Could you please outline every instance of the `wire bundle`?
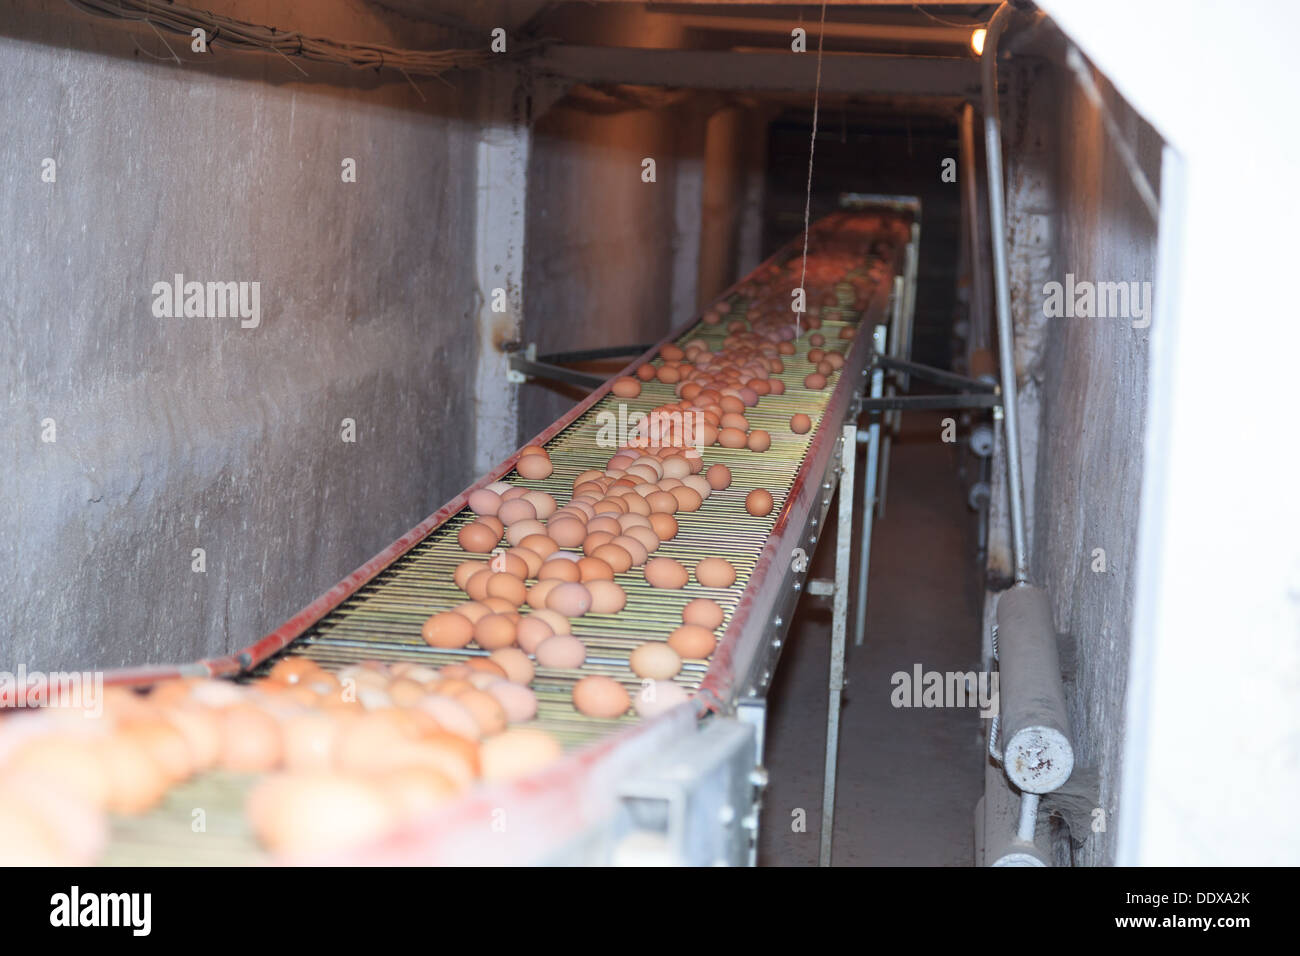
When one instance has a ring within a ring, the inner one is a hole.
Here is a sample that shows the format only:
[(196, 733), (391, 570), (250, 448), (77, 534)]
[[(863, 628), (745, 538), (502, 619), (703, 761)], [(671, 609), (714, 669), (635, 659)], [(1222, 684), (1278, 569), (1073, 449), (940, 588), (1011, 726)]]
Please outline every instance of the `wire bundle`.
[[(244, 52), (273, 52), (290, 59), (299, 58), (358, 69), (393, 69), (405, 75), (436, 76), (451, 70), (475, 68), (503, 55), (490, 52), (485, 42), (483, 49), (412, 50), (367, 43), (348, 43), (250, 23), (173, 3), (156, 0), (67, 0), (71, 5), (92, 15), (147, 24), (157, 32), (158, 28), (189, 37), (196, 28), (204, 29), (208, 46), (216, 44)], [(522, 49), (511, 50), (516, 56)]]

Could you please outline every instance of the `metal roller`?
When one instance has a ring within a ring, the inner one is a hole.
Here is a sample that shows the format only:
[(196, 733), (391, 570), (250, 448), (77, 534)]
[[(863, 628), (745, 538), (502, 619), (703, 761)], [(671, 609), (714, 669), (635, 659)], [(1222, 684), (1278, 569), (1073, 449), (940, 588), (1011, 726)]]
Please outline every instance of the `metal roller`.
[(1035, 794), (1049, 793), (1065, 784), (1074, 767), (1071, 729), (1063, 691), (1057, 643), (1047, 591), (1027, 585), (1018, 585), (1000, 594), (997, 606), (998, 633), (1000, 745), (1007, 777), (1022, 791)]

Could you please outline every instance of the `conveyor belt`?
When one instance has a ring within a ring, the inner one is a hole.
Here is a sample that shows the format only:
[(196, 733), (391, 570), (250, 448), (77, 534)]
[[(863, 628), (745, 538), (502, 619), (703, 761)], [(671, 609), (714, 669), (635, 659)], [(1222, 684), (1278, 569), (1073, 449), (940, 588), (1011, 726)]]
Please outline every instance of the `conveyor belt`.
[[(540, 703), (535, 725), (552, 732), (570, 751), (643, 721), (632, 714), (612, 721), (584, 717), (571, 706), (571, 688), (579, 678), (598, 673), (621, 681), (631, 696), (641, 683), (627, 666), (630, 652), (645, 641), (664, 641), (681, 622), (682, 607), (695, 597), (712, 597), (723, 609), (721, 668), (687, 659), (675, 681), (693, 693), (709, 678), (708, 702), (718, 703), (717, 687), (744, 676), (730, 674), (739, 640), (737, 613), (748, 588), (779, 584), (751, 579), (772, 560), (761, 561), (789, 497), (810, 468), (810, 451), (831, 440), (822, 427), (828, 408), (836, 408), (836, 429), (848, 408), (847, 393), (853, 389), (869, 342), (838, 340), (840, 328), (858, 326), (866, 312), (852, 312), (853, 288), (841, 283), (836, 307), (821, 311), (826, 348), (852, 346), (855, 357), (821, 392), (803, 388), (803, 380), (815, 368), (807, 360), (809, 330), (803, 333), (778, 376), (787, 386), (783, 395), (766, 395), (745, 413), (752, 427), (768, 430), (773, 444), (764, 454), (713, 446), (702, 450), (705, 467), (721, 461), (733, 472), (730, 488), (714, 492), (695, 513), (678, 513), (679, 533), (656, 551), (692, 567), (703, 557), (724, 557), (736, 568), (737, 580), (729, 589), (709, 589), (692, 582), (680, 591), (650, 588), (638, 567), (614, 576), (629, 598), (618, 615), (589, 614), (572, 621), (572, 630), (588, 647), (587, 661), (575, 671), (539, 667), (532, 685)], [(436, 668), (487, 653), (476, 648), (446, 650), (429, 647), (420, 636), (421, 624), (434, 612), (452, 609), (467, 597), (452, 581), (453, 568), (469, 557), (457, 543), (457, 532), (475, 516), (463, 507), (441, 520), (411, 547), (303, 631), (282, 651), (257, 662), (266, 641), (244, 653), (245, 674), (261, 674), (281, 655), (304, 655), (331, 669), (366, 660), (419, 662)], [(107, 863), (243, 863), (262, 858), (242, 817), (241, 803), (249, 779), (227, 774), (207, 774), (171, 792), (163, 806), (141, 817), (116, 822)], [(678, 400), (673, 386), (651, 381), (636, 399), (620, 399), (602, 388), (575, 417), (544, 441), (556, 471), (545, 480), (525, 480), (512, 470), (505, 477), (510, 483), (551, 493), (561, 505), (571, 498), (574, 477), (588, 469), (603, 469), (617, 448), (598, 445), (601, 416), (626, 405), (628, 415)], [(744, 281), (718, 300), (730, 304), (731, 314), (718, 325), (696, 323), (669, 338), (679, 344), (698, 338), (719, 350), (732, 318), (743, 318), (750, 300), (739, 292)], [(771, 491), (776, 506), (766, 518), (750, 517), (745, 510), (744, 496), (755, 487)], [(825, 231), (860, 225), (863, 213), (839, 213), (813, 227)], [(799, 411), (811, 417), (814, 426), (805, 436), (791, 433), (788, 422)], [(189, 821), (193, 807), (205, 808), (207, 832), (192, 835)], [(801, 240), (787, 246), (754, 274), (799, 254)], [(890, 284), (875, 289), (872, 305), (881, 309)], [(819, 466), (829, 468), (830, 456), (822, 452)]]

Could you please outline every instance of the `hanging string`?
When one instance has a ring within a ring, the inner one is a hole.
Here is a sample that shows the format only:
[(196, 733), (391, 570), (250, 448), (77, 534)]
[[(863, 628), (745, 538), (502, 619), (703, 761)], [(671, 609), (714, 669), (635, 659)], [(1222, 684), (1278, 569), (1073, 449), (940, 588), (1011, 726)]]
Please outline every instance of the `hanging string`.
[(807, 309), (807, 295), (805, 285), (809, 238), (811, 191), (814, 163), (815, 145), (818, 123), (819, 101), (826, 5), (824, 1), (821, 6), (821, 15), (819, 31), (816, 76), (814, 94), (814, 105), (810, 146), (805, 206), (802, 264), (799, 288), (803, 301), (804, 309), (796, 312), (796, 335), (802, 335), (801, 322), (803, 311)]

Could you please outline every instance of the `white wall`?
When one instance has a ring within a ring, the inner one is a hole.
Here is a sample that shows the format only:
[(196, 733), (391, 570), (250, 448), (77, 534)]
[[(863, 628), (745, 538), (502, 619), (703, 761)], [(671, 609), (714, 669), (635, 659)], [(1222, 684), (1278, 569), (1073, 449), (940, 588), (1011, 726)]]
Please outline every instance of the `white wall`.
[(1293, 812), (1300, 781), (1300, 532), (1294, 388), (1300, 329), (1290, 287), (1296, 271), (1295, 223), (1300, 220), (1300, 138), (1294, 118), (1300, 87), (1294, 44), (1300, 33), (1300, 8), (1286, 1), (1133, 3), (1128, 0), (1044, 0), (1042, 6), (1173, 148), (1162, 170), (1162, 194), (1172, 210), (1162, 228), (1151, 350), (1150, 413), (1146, 436), (1137, 594), (1127, 712), (1118, 860), (1121, 864), (1293, 864), (1300, 860), (1300, 821)]

